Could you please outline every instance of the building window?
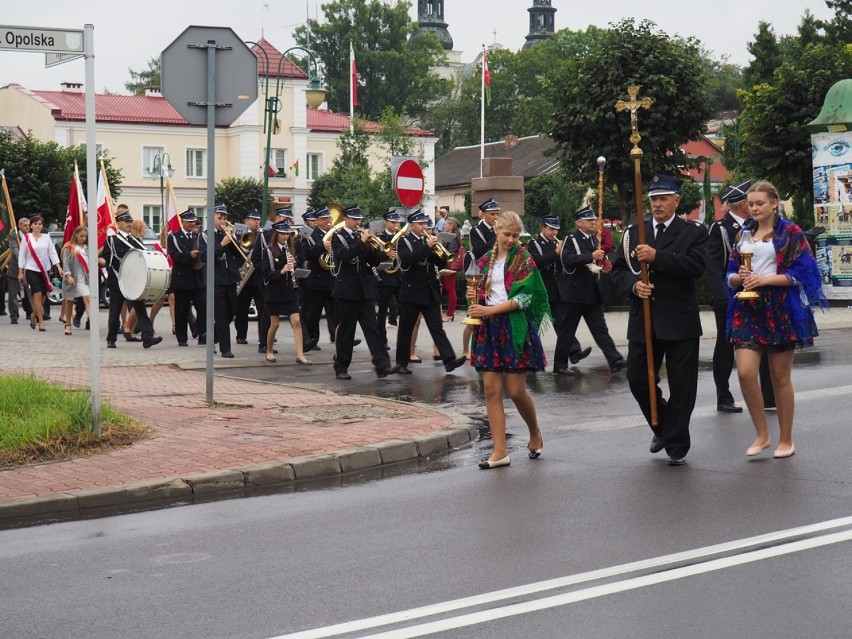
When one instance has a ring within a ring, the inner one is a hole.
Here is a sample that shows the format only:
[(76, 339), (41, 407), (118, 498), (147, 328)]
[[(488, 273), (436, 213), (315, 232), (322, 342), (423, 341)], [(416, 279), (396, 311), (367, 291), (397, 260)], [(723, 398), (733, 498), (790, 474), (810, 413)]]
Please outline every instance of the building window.
[(164, 151), (164, 147), (143, 147), (143, 177), (148, 178), (159, 178), (159, 163)]
[(143, 220), (148, 228), (156, 233), (160, 233), (162, 222), (162, 209), (160, 205), (143, 205)]
[(314, 180), (321, 176), (323, 171), (322, 160), (322, 154), (308, 153), (306, 158), (307, 162), (306, 171), (306, 178), (309, 180)]
[(186, 154), (186, 178), (202, 178), (206, 177), (206, 149), (187, 149)]
[(271, 149), (269, 162), (270, 168), (276, 171), (271, 177), (284, 177), (288, 174), (289, 168), (287, 161), (287, 149)]

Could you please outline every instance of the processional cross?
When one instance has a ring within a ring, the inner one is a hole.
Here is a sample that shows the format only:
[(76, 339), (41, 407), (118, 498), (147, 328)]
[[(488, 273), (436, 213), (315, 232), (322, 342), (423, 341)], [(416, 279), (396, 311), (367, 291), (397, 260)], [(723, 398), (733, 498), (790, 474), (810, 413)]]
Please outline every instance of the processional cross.
[(648, 109), (652, 106), (653, 102), (650, 98), (646, 97), (641, 99), (637, 98), (640, 87), (636, 85), (632, 85), (628, 87), (628, 93), (630, 97), (630, 101), (618, 100), (614, 106), (619, 113), (625, 110), (630, 110), (632, 132), (629, 139), (633, 146), (630, 153), (630, 157), (634, 159), (639, 158), (643, 155), (642, 150), (637, 146), (641, 139), (638, 129), (638, 113), (639, 108), (644, 108)]

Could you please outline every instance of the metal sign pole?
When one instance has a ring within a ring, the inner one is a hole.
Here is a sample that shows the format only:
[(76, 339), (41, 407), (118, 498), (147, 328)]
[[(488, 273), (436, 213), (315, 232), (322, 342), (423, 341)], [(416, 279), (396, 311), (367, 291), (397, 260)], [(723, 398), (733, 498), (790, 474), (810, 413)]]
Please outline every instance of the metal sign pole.
[(207, 185), (207, 258), (206, 281), (206, 402), (208, 406), (212, 406), (214, 401), (213, 384), (214, 352), (215, 335), (214, 330), (214, 270), (215, 266), (214, 247), (215, 236), (213, 218), (213, 213), (215, 206), (215, 132), (216, 110), (216, 40), (208, 40), (207, 45), (207, 170), (208, 174)]

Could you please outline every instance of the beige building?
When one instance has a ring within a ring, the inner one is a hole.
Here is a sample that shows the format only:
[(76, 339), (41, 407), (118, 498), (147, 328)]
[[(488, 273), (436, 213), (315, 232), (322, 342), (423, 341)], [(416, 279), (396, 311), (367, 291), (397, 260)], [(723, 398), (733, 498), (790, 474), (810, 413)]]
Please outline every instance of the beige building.
[[(292, 208), (298, 219), (305, 210), (312, 182), (329, 168), (339, 152), (337, 142), (342, 132), (349, 130), (349, 116), (306, 107), (307, 74), (288, 60), (264, 38), (252, 49), (263, 48), (269, 59), (269, 74), (265, 56), (258, 51), (259, 99), (230, 126), (216, 130), (215, 181), (230, 177), (263, 179), (266, 147), (264, 93), (268, 81), (270, 98), (278, 88), (282, 106), (270, 143), (270, 165), (278, 170), (269, 180), (270, 197), (279, 205)], [(188, 124), (157, 90), (150, 90), (146, 96), (96, 95), (96, 143), (99, 151), (104, 150), (124, 175), (120, 200), (157, 232), (162, 223), (161, 173), (171, 171), (179, 211), (191, 207), (203, 214), (207, 209), (207, 127)], [(52, 140), (65, 147), (85, 143), (85, 95), (81, 84), (64, 84), (61, 90), (33, 90), (15, 83), (0, 88), (0, 126), (16, 128), (42, 141)], [(429, 165), (424, 170), (426, 184), (425, 208), (434, 209), (434, 137), (426, 130), (408, 129), (417, 142), (417, 155)], [(371, 147), (371, 163), (375, 171), (389, 163), (388, 153), (377, 144)], [(367, 133), (376, 133), (380, 127), (375, 122), (361, 122)]]

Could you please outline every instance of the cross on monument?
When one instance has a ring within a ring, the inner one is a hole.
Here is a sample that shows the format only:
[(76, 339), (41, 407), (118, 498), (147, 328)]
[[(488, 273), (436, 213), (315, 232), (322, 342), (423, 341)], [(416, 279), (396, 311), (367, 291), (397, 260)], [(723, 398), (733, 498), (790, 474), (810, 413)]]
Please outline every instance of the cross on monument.
[(649, 109), (653, 103), (651, 99), (646, 97), (641, 99), (637, 98), (640, 87), (636, 85), (632, 85), (628, 87), (628, 93), (630, 97), (630, 101), (618, 100), (614, 106), (619, 113), (625, 110), (630, 110), (632, 133), (631, 131), (630, 141), (633, 145), (630, 154), (631, 157), (641, 156), (643, 154), (638, 144), (641, 139), (638, 129), (638, 108), (644, 108)]

